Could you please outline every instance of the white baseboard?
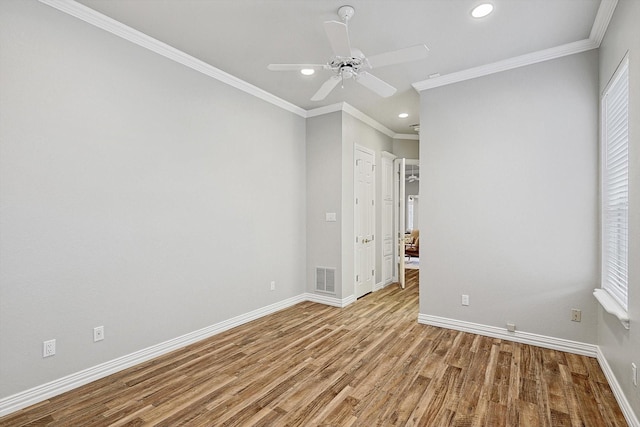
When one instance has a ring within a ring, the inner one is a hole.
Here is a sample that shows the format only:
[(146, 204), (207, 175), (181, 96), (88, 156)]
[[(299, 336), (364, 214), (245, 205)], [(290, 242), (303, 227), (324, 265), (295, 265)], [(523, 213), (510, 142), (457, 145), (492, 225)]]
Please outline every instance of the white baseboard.
[(302, 294), (238, 316), (141, 350), (112, 360), (61, 378), (2, 399), (0, 399), (0, 416), (6, 415), (26, 407), (115, 373), (183, 347), (227, 330), (281, 310), (307, 300), (307, 294)]
[(332, 306), (336, 307), (343, 308), (351, 304), (356, 300), (355, 296), (351, 295), (347, 297), (342, 299), (326, 295), (311, 293), (307, 293), (303, 295), (305, 300), (318, 303)]
[(630, 403), (624, 393), (611, 368), (599, 347), (597, 348), (597, 359), (604, 374), (624, 415), (626, 420), (630, 427), (640, 427), (640, 422), (633, 410)]
[[(3, 416), (115, 373), (222, 332), (305, 301), (309, 301), (342, 308), (356, 301), (355, 295), (351, 295), (343, 299), (311, 293), (305, 293), (270, 305), (164, 342), (64, 377), (5, 398), (0, 399), (0, 416)], [(632, 410), (610, 368), (597, 346), (523, 332), (510, 333), (501, 328), (421, 314), (417, 317), (419, 323), (479, 334), (588, 356), (597, 357), (630, 426), (639, 427), (638, 421)]]
[(418, 319), (419, 323), (435, 326), (497, 338), (557, 350), (593, 357), (597, 357), (598, 345), (584, 343), (558, 338), (540, 335), (521, 331), (510, 332), (503, 328), (496, 327), (424, 314), (419, 314)]
[(597, 345), (589, 344), (519, 331), (509, 332), (505, 329), (501, 328), (423, 314), (419, 314), (418, 319), (419, 323), (456, 330), (533, 345), (597, 358), (598, 361), (620, 407), (626, 420), (630, 427), (640, 427), (640, 423), (606, 359)]

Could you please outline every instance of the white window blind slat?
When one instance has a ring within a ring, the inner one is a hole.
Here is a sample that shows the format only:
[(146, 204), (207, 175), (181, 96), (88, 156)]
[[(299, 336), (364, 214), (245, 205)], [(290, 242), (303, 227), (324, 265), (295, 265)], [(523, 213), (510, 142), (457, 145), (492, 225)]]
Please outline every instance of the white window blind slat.
[(629, 85), (628, 60), (626, 57), (603, 94), (602, 102), (602, 200), (602, 286), (624, 310), (628, 310), (628, 186), (629, 177), (628, 166), (629, 162), (628, 145), (628, 97)]

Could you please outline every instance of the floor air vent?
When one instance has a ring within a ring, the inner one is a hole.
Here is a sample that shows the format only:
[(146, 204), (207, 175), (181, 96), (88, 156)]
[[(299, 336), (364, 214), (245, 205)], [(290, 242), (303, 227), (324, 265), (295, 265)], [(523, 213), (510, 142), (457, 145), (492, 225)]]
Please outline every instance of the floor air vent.
[(336, 269), (334, 268), (316, 267), (316, 291), (326, 292), (331, 293), (335, 293), (335, 281)]

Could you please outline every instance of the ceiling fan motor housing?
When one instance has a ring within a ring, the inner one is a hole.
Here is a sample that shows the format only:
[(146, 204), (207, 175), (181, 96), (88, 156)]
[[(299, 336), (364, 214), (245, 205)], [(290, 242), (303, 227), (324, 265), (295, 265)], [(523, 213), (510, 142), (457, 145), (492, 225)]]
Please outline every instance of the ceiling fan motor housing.
[(352, 18), (355, 12), (355, 10), (353, 7), (348, 5), (344, 5), (338, 9), (338, 16), (345, 22)]

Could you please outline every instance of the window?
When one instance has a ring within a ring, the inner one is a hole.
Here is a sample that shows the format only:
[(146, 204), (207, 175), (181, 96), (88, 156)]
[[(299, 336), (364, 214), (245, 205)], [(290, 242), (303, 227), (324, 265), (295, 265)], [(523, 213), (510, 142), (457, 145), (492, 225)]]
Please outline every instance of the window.
[(601, 103), (601, 131), (602, 167), (601, 171), (602, 189), (601, 207), (602, 211), (602, 286), (624, 310), (628, 311), (628, 180), (629, 173), (628, 138), (628, 112), (629, 88), (628, 57), (625, 57), (603, 93)]

